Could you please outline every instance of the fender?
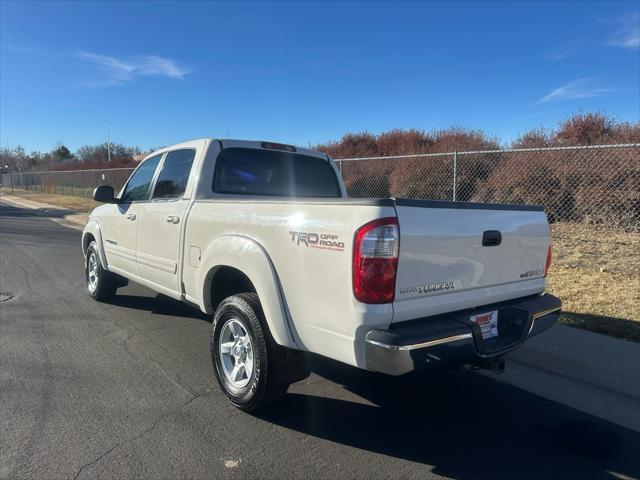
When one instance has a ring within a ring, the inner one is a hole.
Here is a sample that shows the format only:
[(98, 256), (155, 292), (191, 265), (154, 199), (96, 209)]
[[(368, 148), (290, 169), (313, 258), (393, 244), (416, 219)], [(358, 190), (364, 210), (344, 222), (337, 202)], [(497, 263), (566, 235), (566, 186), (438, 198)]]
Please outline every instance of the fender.
[(244, 236), (232, 234), (219, 237), (211, 242), (203, 251), (201, 275), (197, 283), (202, 286), (198, 302), (202, 311), (209, 314), (214, 313), (210, 298), (211, 284), (214, 274), (219, 267), (227, 266), (235, 268), (245, 274), (253, 284), (259, 297), (269, 329), (277, 344), (290, 348), (299, 348), (293, 338), (290, 327), (276, 271), (267, 253), (259, 243), (252, 239)]
[(103, 241), (99, 224), (94, 218), (90, 218), (89, 221), (83, 230), (82, 239), (82, 247), (83, 255), (85, 255), (86, 247), (89, 243), (86, 239), (88, 234), (92, 234), (95, 239), (96, 243), (98, 247), (98, 252), (102, 266), (106, 270), (108, 270), (108, 265), (103, 245)]

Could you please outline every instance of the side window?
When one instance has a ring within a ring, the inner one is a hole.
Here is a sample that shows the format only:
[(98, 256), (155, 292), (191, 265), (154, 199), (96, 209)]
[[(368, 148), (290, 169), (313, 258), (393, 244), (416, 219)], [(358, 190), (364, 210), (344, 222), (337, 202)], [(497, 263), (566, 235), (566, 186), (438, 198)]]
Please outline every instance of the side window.
[(195, 149), (184, 149), (169, 152), (166, 157), (159, 175), (152, 198), (155, 199), (169, 199), (180, 198), (184, 194), (187, 184), (195, 155)]
[(121, 199), (122, 202), (128, 202), (146, 200), (148, 199), (150, 186), (155, 172), (162, 155), (158, 155), (145, 161), (133, 174), (130, 178), (123, 192)]

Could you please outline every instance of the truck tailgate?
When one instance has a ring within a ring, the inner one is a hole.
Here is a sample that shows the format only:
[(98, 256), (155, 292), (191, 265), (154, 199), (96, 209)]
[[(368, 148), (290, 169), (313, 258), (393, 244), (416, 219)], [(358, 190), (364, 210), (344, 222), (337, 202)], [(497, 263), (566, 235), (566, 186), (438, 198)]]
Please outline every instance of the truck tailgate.
[(541, 292), (544, 288), (545, 267), (550, 240), (550, 230), (543, 208), (531, 206), (404, 200), (395, 200), (400, 232), (400, 248), (394, 307), (394, 322), (479, 306)]

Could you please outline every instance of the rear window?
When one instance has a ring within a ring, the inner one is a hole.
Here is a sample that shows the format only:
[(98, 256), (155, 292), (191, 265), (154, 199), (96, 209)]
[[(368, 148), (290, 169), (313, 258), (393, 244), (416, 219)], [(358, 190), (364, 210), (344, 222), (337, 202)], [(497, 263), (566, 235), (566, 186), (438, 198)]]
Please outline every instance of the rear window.
[(334, 170), (327, 160), (300, 154), (278, 151), (238, 148), (229, 148), (221, 151), (216, 162), (213, 183), (213, 192), (231, 194), (297, 197), (341, 197), (339, 183)]

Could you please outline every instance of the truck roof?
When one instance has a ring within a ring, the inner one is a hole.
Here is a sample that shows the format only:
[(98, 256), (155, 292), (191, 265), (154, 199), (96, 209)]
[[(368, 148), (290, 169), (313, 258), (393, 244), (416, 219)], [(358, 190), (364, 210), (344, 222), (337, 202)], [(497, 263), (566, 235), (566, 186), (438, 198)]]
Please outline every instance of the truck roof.
[(154, 151), (145, 157), (145, 159), (158, 153), (173, 149), (180, 148), (187, 144), (195, 141), (220, 142), (223, 148), (240, 148), (267, 149), (294, 152), (305, 155), (317, 157), (327, 160), (330, 158), (327, 154), (319, 151), (278, 142), (254, 140), (230, 139), (206, 138), (197, 138), (191, 140), (163, 147)]

